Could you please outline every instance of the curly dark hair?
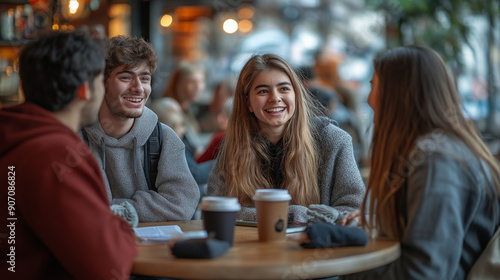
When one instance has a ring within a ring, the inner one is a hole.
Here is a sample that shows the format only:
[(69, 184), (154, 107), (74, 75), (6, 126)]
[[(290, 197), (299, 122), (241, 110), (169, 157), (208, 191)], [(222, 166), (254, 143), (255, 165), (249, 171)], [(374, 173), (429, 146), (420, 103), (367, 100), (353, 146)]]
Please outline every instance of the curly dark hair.
[(87, 80), (92, 87), (95, 78), (103, 72), (105, 59), (104, 41), (91, 37), (87, 32), (79, 30), (71, 32), (64, 32), (60, 31), (48, 33), (36, 40), (27, 44), (20, 52), (19, 61), (19, 72), (22, 88), (26, 101), (36, 104), (52, 112), (60, 111), (75, 98), (77, 90)]
[(138, 38), (123, 36), (115, 36), (107, 40), (106, 45), (107, 50), (106, 63), (104, 75), (105, 80), (107, 80), (111, 72), (118, 67), (125, 65), (128, 70), (136, 67), (145, 61), (150, 70), (152, 75), (156, 71), (158, 60), (156, 53), (152, 45), (144, 40), (143, 38)]

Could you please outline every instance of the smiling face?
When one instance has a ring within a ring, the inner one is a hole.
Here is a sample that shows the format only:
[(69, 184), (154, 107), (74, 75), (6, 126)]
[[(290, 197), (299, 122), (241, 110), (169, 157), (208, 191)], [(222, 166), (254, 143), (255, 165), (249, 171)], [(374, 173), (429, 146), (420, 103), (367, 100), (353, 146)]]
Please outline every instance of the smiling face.
[(133, 69), (126, 69), (125, 65), (118, 67), (111, 72), (105, 83), (106, 89), (103, 105), (111, 115), (121, 118), (137, 118), (141, 116), (145, 105), (148, 98), (151, 93), (151, 73), (149, 67), (144, 63)]
[(258, 120), (259, 126), (265, 136), (272, 141), (280, 138), (283, 134), (285, 125), (291, 118), (295, 111), (295, 93), (289, 77), (285, 73), (278, 70), (267, 70), (258, 74), (251, 85), (248, 96), (248, 105), (250, 112), (253, 112)]

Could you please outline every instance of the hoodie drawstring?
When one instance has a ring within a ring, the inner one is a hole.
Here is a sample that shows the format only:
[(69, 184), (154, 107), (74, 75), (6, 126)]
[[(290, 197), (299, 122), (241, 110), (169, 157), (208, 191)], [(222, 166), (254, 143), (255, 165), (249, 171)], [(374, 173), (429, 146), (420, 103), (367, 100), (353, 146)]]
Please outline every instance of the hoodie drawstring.
[(133, 159), (134, 171), (134, 175), (137, 175), (137, 166), (136, 162), (137, 154), (137, 140), (134, 136), (133, 141)]

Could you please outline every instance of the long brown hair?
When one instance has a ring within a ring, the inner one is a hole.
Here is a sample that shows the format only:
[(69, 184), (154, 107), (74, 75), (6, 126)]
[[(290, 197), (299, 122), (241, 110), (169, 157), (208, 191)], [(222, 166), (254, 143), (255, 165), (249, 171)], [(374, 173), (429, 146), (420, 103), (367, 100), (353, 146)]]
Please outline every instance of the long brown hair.
[(228, 125), (220, 154), (218, 158), (228, 191), (227, 196), (238, 197), (241, 204), (247, 206), (252, 204), (252, 197), (256, 189), (263, 188), (273, 188), (268, 177), (263, 172), (263, 165), (269, 166), (271, 160), (266, 142), (260, 131), (257, 118), (248, 109), (248, 96), (252, 83), (258, 74), (267, 70), (277, 70), (286, 74), (289, 78), (295, 93), (295, 111), (291, 119), (287, 122), (283, 136), (284, 158), (282, 163), (284, 170), (284, 179), (281, 187), (288, 189), (292, 197), (292, 204), (307, 205), (319, 202), (320, 197), (317, 182), (318, 157), (311, 127), (314, 114), (311, 98), (295, 72), (281, 57), (270, 54), (252, 56), (242, 69), (239, 76), (235, 92), (233, 112)]
[(378, 92), (378, 100), (375, 105), (374, 130), (372, 144), (371, 169), (367, 190), (362, 209), (362, 213), (368, 208), (370, 217), (368, 223), (363, 215), (363, 223), (370, 225), (377, 230), (379, 234), (394, 238), (402, 238), (405, 223), (400, 205), (403, 196), (410, 159), (410, 154), (418, 138), (433, 131), (438, 130), (458, 138), (480, 159), (486, 163), (494, 180), (495, 186), (500, 192), (499, 185), (500, 171), (493, 157), (478, 135), (473, 124), (466, 120), (461, 110), (461, 103), (454, 85), (440, 56), (432, 50), (425, 47), (410, 46), (395, 48), (381, 53), (374, 61), (374, 69), (378, 79), (378, 88), (374, 89)]

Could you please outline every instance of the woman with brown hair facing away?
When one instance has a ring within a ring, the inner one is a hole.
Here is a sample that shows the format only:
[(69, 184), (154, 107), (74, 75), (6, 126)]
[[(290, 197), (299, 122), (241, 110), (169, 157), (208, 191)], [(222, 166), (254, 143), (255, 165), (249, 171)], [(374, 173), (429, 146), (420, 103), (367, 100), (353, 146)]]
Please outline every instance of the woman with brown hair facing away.
[(329, 119), (318, 117), (311, 97), (292, 68), (281, 57), (271, 54), (253, 56), (243, 68), (238, 79), (234, 100), (233, 112), (227, 128), (225, 138), (215, 165), (208, 182), (208, 195), (237, 197), (244, 208), (238, 213), (238, 219), (255, 221), (256, 213), (252, 200), (256, 189), (267, 188), (287, 189), (293, 197), (289, 209), (295, 222), (306, 222), (312, 219), (333, 222), (342, 215), (360, 206), (365, 188), (354, 158), (351, 137), (344, 131), (332, 124)]
[(196, 158), (203, 152), (204, 148), (199, 138), (200, 128), (198, 121), (193, 111), (192, 104), (197, 101), (198, 101), (206, 86), (206, 75), (205, 70), (201, 64), (195, 62), (185, 61), (180, 61), (171, 74), (169, 82), (162, 97), (170, 97), (176, 100), (180, 105), (182, 109), (186, 132), (182, 140), (186, 146), (186, 150), (192, 154)]
[(444, 63), (437, 53), (425, 47), (410, 46), (394, 48), (379, 55), (375, 60), (371, 92), (368, 101), (375, 113), (370, 176), (362, 211), (367, 208), (369, 215), (368, 221), (362, 214), (362, 223), (369, 225), (371, 230), (380, 236), (400, 240), (402, 252), (400, 258), (391, 264), (365, 272), (347, 276), (346, 279), (464, 279), (494, 233), (500, 223), (499, 192), (500, 172), (497, 163), (478, 135), (472, 123), (466, 120), (461, 110), (460, 100)]

